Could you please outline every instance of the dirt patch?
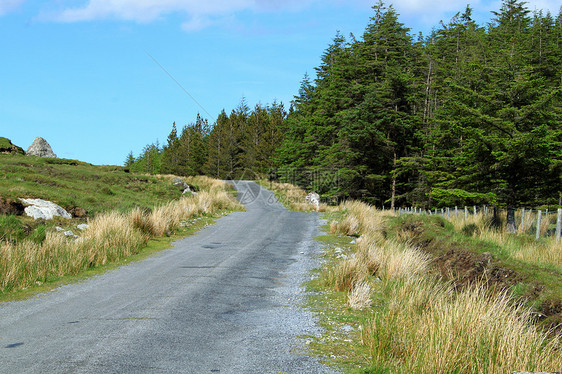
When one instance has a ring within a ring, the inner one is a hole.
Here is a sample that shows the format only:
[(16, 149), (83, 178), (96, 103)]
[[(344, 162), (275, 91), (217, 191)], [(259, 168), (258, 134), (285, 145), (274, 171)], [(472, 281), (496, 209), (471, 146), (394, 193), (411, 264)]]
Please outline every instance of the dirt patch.
[(458, 286), (465, 286), (478, 283), (501, 290), (511, 287), (521, 281), (524, 278), (511, 269), (504, 267), (497, 261), (495, 261), (492, 254), (488, 252), (479, 254), (463, 249), (451, 249), (444, 254), (433, 258), (432, 265), (444, 278), (455, 281)]
[(24, 211), (25, 207), (20, 201), (12, 199), (5, 199), (1, 197), (0, 198), (0, 214), (12, 215), (16, 215), (20, 216), (24, 214)]

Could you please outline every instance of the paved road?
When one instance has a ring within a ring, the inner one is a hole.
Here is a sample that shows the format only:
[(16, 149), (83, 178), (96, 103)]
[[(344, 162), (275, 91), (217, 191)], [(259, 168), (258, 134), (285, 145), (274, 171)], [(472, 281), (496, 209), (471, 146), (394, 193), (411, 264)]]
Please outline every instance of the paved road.
[(117, 269), (78, 284), (64, 286), (53, 292), (25, 301), (0, 304), (0, 373), (326, 373), (331, 371), (312, 358), (299, 353), (305, 344), (297, 335), (317, 333), (312, 316), (297, 305), (303, 293), (299, 286), (308, 276), (306, 271), (315, 265), (310, 255), (318, 249), (312, 239), (318, 235), (319, 215), (290, 212), (283, 209), (269, 193), (251, 182), (236, 182), (240, 197), (247, 207), (247, 212), (234, 213), (219, 220), (196, 235), (176, 242), (174, 247), (144, 261)]

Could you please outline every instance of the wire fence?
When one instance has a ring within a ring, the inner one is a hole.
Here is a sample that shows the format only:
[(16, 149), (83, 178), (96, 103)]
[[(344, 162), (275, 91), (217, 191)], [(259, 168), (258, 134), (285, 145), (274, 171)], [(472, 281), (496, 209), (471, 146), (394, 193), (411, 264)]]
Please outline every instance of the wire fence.
[[(538, 210), (521, 208), (515, 211), (515, 229), (517, 233), (535, 235), (536, 241), (543, 237), (555, 237), (557, 242), (561, 243), (562, 221), (562, 208), (555, 210)], [(474, 215), (481, 214), (485, 216), (493, 216), (493, 210), (486, 206), (478, 207), (475, 206), (471, 207), (463, 207), (445, 208), (430, 210), (425, 210), (414, 207), (408, 208), (400, 208), (396, 209), (397, 215), (408, 214), (417, 214), (440, 215), (449, 220), (453, 218), (468, 220), (470, 215)]]

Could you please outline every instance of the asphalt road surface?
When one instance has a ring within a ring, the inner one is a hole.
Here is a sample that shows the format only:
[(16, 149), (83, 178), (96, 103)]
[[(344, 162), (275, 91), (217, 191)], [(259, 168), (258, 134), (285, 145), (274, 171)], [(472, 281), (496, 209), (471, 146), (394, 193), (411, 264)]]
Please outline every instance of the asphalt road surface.
[(315, 358), (302, 354), (306, 341), (298, 336), (318, 334), (313, 316), (298, 304), (302, 302), (303, 292), (299, 285), (309, 277), (307, 271), (314, 266), (313, 253), (320, 250), (312, 239), (318, 235), (319, 215), (285, 211), (275, 200), (272, 194), (252, 182), (236, 182), (240, 200), (246, 204), (247, 211), (233, 214), (222, 218), (196, 235), (176, 242), (173, 247), (144, 261), (119, 268), (81, 283), (63, 286), (54, 291), (28, 300), (0, 304), (0, 373), (333, 373)]

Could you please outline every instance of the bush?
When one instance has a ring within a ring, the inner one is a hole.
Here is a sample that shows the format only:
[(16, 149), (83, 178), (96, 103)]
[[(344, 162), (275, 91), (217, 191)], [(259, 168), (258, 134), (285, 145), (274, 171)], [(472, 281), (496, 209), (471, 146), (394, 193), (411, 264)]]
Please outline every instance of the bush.
[(25, 237), (26, 235), (25, 231), (21, 222), (16, 216), (12, 215), (0, 215), (0, 241), (6, 241), (15, 242)]
[(468, 236), (475, 236), (480, 234), (480, 230), (478, 226), (474, 223), (470, 223), (463, 226), (461, 230), (463, 234), (467, 235)]

